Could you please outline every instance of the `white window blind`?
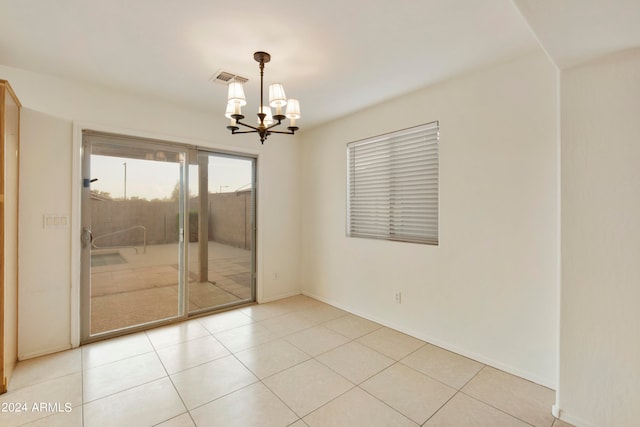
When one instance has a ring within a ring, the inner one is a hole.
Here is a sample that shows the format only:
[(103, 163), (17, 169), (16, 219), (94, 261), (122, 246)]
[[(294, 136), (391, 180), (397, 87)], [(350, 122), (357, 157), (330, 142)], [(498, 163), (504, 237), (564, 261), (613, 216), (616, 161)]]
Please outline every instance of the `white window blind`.
[(362, 237), (438, 245), (439, 183), (439, 122), (434, 122), (407, 129), (347, 144), (348, 169), (347, 174), (347, 235), (353, 237)]

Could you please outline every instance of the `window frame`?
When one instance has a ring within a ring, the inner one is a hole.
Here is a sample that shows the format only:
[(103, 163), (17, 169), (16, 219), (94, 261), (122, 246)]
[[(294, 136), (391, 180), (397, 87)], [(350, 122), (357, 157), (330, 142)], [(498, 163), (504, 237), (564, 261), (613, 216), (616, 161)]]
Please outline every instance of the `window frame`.
[(428, 123), (368, 138), (347, 143), (346, 148), (346, 215), (345, 232), (347, 237), (366, 238), (439, 246), (440, 181), (439, 176), (439, 120)]

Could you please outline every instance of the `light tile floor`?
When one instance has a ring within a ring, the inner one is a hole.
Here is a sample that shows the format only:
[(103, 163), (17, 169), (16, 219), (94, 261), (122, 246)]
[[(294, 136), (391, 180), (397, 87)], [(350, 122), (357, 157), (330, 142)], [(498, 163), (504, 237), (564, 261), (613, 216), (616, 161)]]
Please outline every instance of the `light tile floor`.
[(19, 363), (7, 394), (0, 396), (0, 426), (161, 426), (165, 427), (210, 426), (455, 426), (519, 426), (564, 427), (569, 425), (553, 418), (550, 412), (555, 393), (551, 390), (416, 339), (304, 296), (297, 296), (262, 305), (256, 305), (122, 337)]

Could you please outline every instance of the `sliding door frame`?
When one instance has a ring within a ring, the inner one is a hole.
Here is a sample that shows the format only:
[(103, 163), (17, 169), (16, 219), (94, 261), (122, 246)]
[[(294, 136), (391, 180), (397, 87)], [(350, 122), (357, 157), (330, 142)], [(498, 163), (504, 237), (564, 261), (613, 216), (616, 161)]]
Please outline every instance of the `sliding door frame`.
[[(127, 135), (115, 134), (85, 130), (83, 138), (81, 217), (82, 236), (86, 241), (82, 243), (81, 258), (81, 287), (80, 291), (81, 329), (81, 343), (87, 343), (147, 329), (167, 323), (186, 319), (188, 312), (188, 239), (185, 230), (189, 230), (188, 199), (189, 164), (190, 148), (169, 142), (144, 139)], [(133, 159), (136, 151), (151, 152), (158, 150), (176, 155), (176, 161), (171, 163), (181, 164), (178, 175), (179, 195), (177, 202), (179, 219), (177, 248), (178, 278), (176, 313), (170, 317), (158, 319), (93, 334), (91, 322), (93, 318), (91, 311), (92, 306), (91, 287), (92, 274), (91, 257), (94, 237), (92, 231), (95, 225), (91, 223), (92, 219), (90, 195), (92, 178), (96, 177), (95, 172), (91, 170), (95, 148), (100, 148), (116, 154), (116, 157), (124, 160)]]
[[(220, 155), (253, 159), (253, 199), (254, 207), (252, 233), (253, 237), (252, 264), (252, 301), (257, 302), (261, 299), (260, 274), (261, 263), (257, 261), (262, 259), (261, 231), (259, 225), (261, 223), (259, 205), (258, 184), (260, 180), (259, 151), (255, 149), (249, 149), (220, 144), (214, 144), (199, 140), (180, 138), (167, 135), (121, 128), (86, 122), (73, 122), (72, 154), (72, 173), (70, 234), (71, 240), (70, 337), (70, 343), (73, 348), (89, 342), (82, 339), (82, 303), (81, 299), (82, 289), (81, 266), (82, 193), (83, 167), (83, 131), (87, 130), (104, 133), (118, 134), (129, 137), (149, 140), (182, 147), (187, 153), (186, 172), (188, 180), (188, 169), (193, 155), (197, 158), (197, 152), (203, 152)], [(159, 322), (153, 326), (181, 322), (188, 318), (209, 314), (197, 312), (190, 316), (188, 309), (188, 281), (185, 281), (185, 286), (183, 306), (183, 315), (177, 318)], [(148, 326), (142, 325), (127, 329), (126, 334), (147, 329)], [(185, 230), (188, 230), (188, 209), (186, 219)], [(188, 259), (184, 269), (188, 273)], [(188, 204), (188, 197), (185, 197), (183, 203)]]
[[(202, 215), (203, 211), (209, 214), (209, 207), (208, 198), (202, 197), (202, 191), (209, 195), (208, 182), (208, 163), (201, 162), (201, 158), (212, 156), (251, 161), (251, 207), (250, 230), (251, 247), (250, 262), (251, 273), (250, 282), (251, 292), (250, 299), (237, 302), (233, 302), (217, 306), (221, 310), (256, 301), (257, 297), (257, 264), (256, 260), (257, 220), (257, 156), (237, 153), (222, 152), (208, 148), (198, 148), (195, 152), (196, 160), (190, 159), (190, 163), (198, 166), (198, 174), (200, 202), (198, 220), (198, 274), (201, 281), (208, 276), (208, 215)], [(200, 315), (217, 309), (213, 308), (209, 309), (205, 308), (188, 313), (191, 317)]]

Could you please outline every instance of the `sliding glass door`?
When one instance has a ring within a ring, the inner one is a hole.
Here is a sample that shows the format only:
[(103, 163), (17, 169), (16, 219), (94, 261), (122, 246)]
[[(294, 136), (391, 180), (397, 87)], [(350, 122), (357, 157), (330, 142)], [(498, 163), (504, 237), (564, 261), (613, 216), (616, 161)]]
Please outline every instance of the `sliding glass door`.
[(186, 318), (190, 316), (255, 300), (255, 158), (199, 151), (191, 147), (89, 131), (83, 132), (82, 198), (81, 329), (82, 343)]
[(191, 227), (190, 236), (198, 236), (190, 243), (189, 284), (189, 312), (196, 313), (255, 300), (254, 272), (255, 268), (254, 244), (255, 238), (255, 159), (231, 155), (200, 152), (197, 157), (197, 167), (192, 167), (190, 172), (192, 177), (197, 176), (199, 192), (189, 198)]
[(180, 317), (183, 313), (185, 250), (184, 246), (186, 171), (187, 152), (178, 148), (137, 141), (124, 141), (118, 136), (84, 133), (83, 175), (82, 274), (83, 279), (82, 294), (83, 327), (82, 334), (84, 339), (169, 319)]

